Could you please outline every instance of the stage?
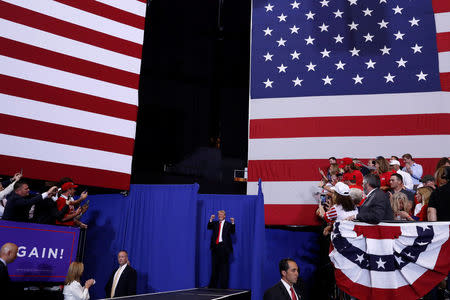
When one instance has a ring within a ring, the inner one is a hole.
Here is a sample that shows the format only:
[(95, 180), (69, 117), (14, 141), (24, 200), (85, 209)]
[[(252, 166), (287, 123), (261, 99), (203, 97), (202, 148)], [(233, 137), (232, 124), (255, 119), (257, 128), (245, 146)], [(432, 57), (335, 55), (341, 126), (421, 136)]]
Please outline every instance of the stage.
[[(174, 291), (155, 293), (132, 296), (118, 297), (113, 299), (140, 300), (167, 300), (171, 299), (186, 300), (216, 300), (220, 299), (235, 300), (246, 300), (251, 298), (251, 294), (249, 290), (236, 290), (228, 289), (224, 290), (220, 289), (194, 288), (190, 289)], [(104, 298), (107, 299), (112, 299), (110, 298)]]

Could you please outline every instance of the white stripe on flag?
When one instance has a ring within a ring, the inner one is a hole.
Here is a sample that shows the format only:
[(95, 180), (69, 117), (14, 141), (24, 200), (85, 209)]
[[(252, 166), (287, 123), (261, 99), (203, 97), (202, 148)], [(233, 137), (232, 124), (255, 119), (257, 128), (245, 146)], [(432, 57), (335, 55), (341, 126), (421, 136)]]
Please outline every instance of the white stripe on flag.
[[(375, 157), (391, 149), (395, 149), (395, 153), (410, 153), (413, 149), (415, 157), (427, 158), (431, 158), (447, 156), (450, 145), (450, 135), (410, 135), (408, 136), (375, 136), (363, 137), (359, 136), (347, 137), (294, 138), (250, 139), (248, 160), (304, 159), (312, 159), (333, 157)], [(439, 147), (416, 147), (419, 145), (439, 145)]]
[(439, 71), (442, 73), (450, 72), (450, 52), (440, 52), (439, 54), (438, 52), (439, 60)]
[(439, 13), (435, 14), (436, 32), (439, 33), (446, 32), (450, 32), (450, 12), (446, 12), (442, 13)]
[(386, 115), (386, 109), (388, 106), (390, 111), (395, 111), (395, 115), (410, 114), (426, 114), (439, 113), (450, 111), (450, 93), (446, 92), (428, 92), (424, 93), (408, 93), (386, 94), (356, 95), (349, 95), (305, 97), (279, 98), (255, 99), (250, 100), (250, 119), (300, 118), (305, 117), (344, 116), (359, 116)]
[(0, 105), (2, 109), (1, 113), (4, 114), (14, 116), (56, 124), (109, 134), (135, 139), (136, 122), (108, 116), (76, 109), (26, 99), (19, 97), (4, 94), (0, 94)]
[(125, 103), (137, 105), (138, 101), (138, 90), (79, 75), (46, 67), (0, 55), (0, 73), (6, 75), (57, 87), (74, 91), (84, 93)]
[(87, 28), (126, 40), (140, 44), (143, 44), (143, 30), (109, 19), (75, 8), (50, 0), (29, 1), (13, 0), (3, 0), (6, 2), (37, 12)]
[(13, 136), (10, 135), (0, 134), (0, 154), (5, 155), (45, 161), (50, 162), (105, 170), (131, 174), (131, 166), (132, 156), (120, 154), (104, 151), (85, 148), (38, 140)]
[[(262, 181), (262, 188), (264, 195), (264, 204), (318, 204), (318, 200), (313, 197), (314, 193), (321, 190), (317, 187), (318, 182), (304, 181)], [(252, 195), (256, 195), (258, 192), (258, 182), (247, 182), (247, 194)]]
[(137, 1), (138, 0), (129, 0), (125, 1), (121, 0), (97, 0), (95, 1), (100, 2), (113, 7), (135, 14), (139, 16), (145, 17), (146, 5), (145, 3)]
[(50, 33), (0, 18), (0, 36), (27, 44), (89, 61), (138, 74), (140, 73), (140, 59), (132, 57), (126, 55), (101, 48)]

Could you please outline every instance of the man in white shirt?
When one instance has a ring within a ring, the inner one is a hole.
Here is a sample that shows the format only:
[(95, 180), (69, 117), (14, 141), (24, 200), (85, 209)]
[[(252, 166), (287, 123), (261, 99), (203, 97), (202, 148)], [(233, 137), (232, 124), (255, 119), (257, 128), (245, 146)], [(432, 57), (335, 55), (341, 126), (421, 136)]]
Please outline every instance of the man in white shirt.
[(391, 160), (390, 163), (391, 168), (396, 171), (396, 173), (401, 175), (403, 180), (403, 184), (407, 189), (412, 190), (413, 190), (414, 185), (413, 180), (410, 174), (404, 171), (400, 170), (400, 162), (397, 160)]
[(279, 269), (281, 277), (280, 281), (264, 293), (264, 300), (303, 300), (305, 299), (300, 285), (298, 284), (299, 270), (297, 265), (295, 261), (286, 257), (279, 262)]
[(134, 295), (136, 294), (137, 273), (135, 269), (130, 266), (129, 264), (127, 251), (121, 250), (118, 254), (118, 259), (119, 267), (113, 271), (105, 287), (106, 296), (111, 298), (118, 297)]

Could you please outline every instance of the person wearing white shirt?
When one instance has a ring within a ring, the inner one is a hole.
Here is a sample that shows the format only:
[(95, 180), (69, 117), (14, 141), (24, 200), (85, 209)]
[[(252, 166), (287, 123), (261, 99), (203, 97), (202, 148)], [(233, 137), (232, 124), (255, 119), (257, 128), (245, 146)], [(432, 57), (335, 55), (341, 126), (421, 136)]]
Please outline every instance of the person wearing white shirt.
[(390, 163), (391, 168), (396, 171), (396, 173), (401, 175), (403, 180), (403, 183), (406, 188), (410, 190), (413, 190), (414, 186), (413, 180), (410, 174), (404, 171), (400, 170), (400, 162), (397, 160), (391, 160)]
[(80, 285), (80, 279), (84, 271), (84, 267), (83, 263), (79, 262), (72, 262), (69, 267), (68, 273), (65, 280), (65, 284), (63, 292), (64, 300), (86, 300), (90, 299), (89, 294), (89, 288), (95, 283), (95, 279), (90, 279), (86, 281), (84, 287)]

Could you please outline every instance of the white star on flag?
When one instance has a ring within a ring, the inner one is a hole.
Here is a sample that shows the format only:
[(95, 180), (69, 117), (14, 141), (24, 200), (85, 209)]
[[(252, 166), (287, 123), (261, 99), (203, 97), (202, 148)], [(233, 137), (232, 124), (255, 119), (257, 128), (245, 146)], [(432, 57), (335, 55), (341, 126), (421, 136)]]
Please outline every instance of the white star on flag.
[(371, 68), (374, 69), (375, 69), (374, 66), (376, 63), (377, 62), (373, 62), (371, 59), (367, 62), (364, 63), (367, 65), (367, 69)]
[(299, 85), (297, 86), (302, 86), (301, 84), (303, 80), (298, 78), (297, 76), (295, 80), (292, 80), (292, 82), (294, 83), (294, 87), (295, 86)]
[(421, 74), (416, 74), (417, 78), (418, 76), (418, 81), (424, 80), (425, 82), (426, 80), (426, 76), (429, 74), (424, 74), (422, 70), (420, 73)]
[(262, 83), (265, 84), (265, 88), (269, 87), (272, 88), (272, 83), (275, 81), (270, 81), (270, 80), (268, 77), (267, 80), (264, 82)]
[(289, 54), (292, 56), (292, 60), (296, 59), (299, 60), (299, 55), (302, 53), (297, 53), (295, 49), (294, 52)]
[(393, 79), (397, 76), (394, 76), (389, 73), (387, 73), (389, 74), (383, 77), (386, 79), (386, 83), (390, 82), (394, 83), (394, 80)]
[(356, 77), (351, 78), (355, 81), (354, 84), (358, 84), (356, 83), (362, 84), (362, 79), (363, 81), (364, 77), (360, 77), (358, 73), (356, 76)]

